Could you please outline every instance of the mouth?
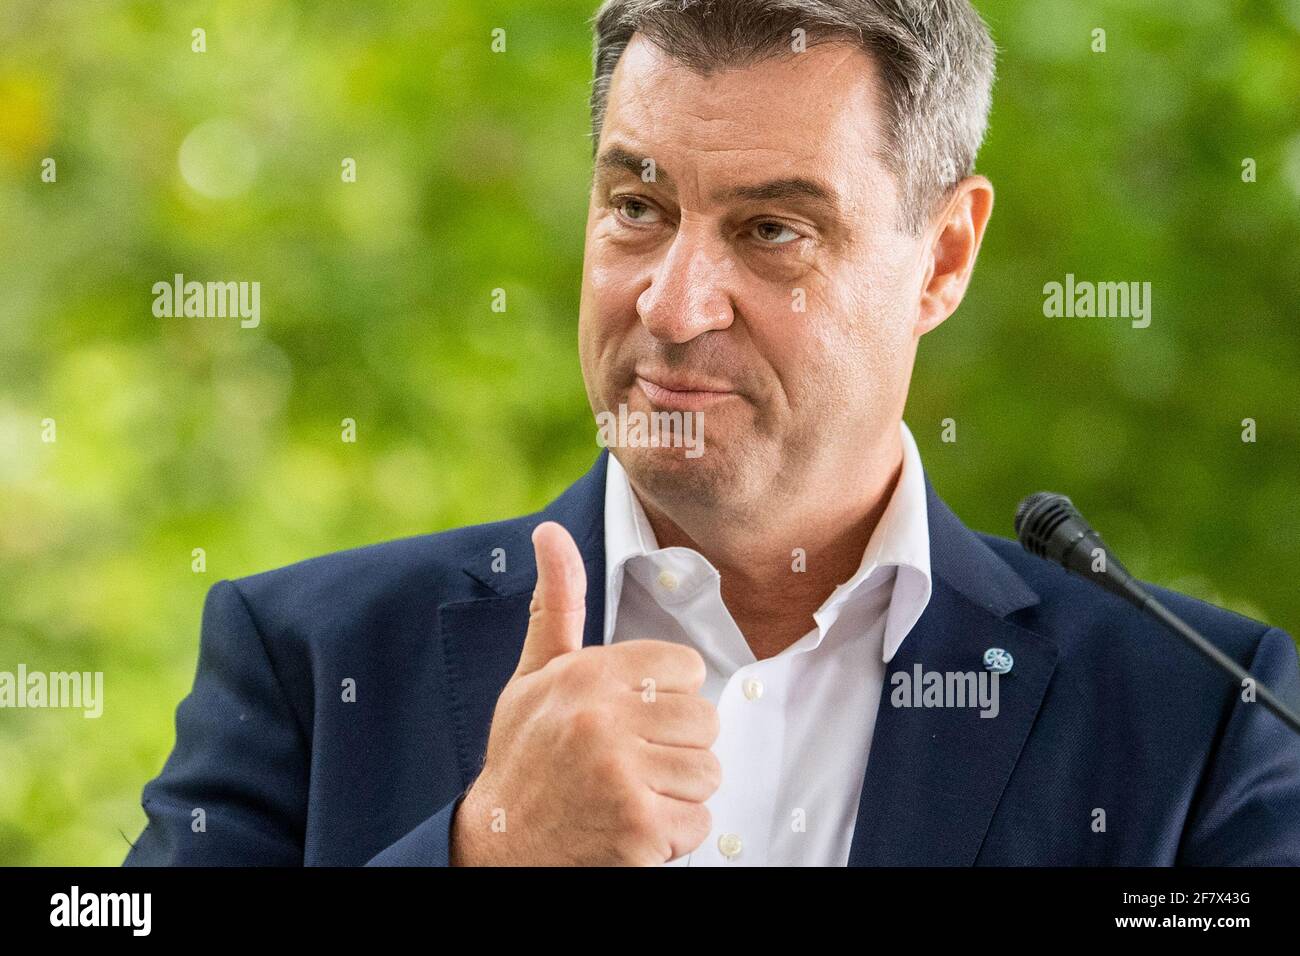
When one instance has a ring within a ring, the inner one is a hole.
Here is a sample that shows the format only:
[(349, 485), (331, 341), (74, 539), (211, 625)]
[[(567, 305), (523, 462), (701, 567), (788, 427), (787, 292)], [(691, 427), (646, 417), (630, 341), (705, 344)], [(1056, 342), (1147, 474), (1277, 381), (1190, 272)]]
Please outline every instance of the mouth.
[(637, 386), (652, 405), (669, 410), (688, 411), (699, 411), (737, 395), (735, 391), (725, 384), (687, 374), (673, 373), (644, 373), (638, 372), (635, 377)]

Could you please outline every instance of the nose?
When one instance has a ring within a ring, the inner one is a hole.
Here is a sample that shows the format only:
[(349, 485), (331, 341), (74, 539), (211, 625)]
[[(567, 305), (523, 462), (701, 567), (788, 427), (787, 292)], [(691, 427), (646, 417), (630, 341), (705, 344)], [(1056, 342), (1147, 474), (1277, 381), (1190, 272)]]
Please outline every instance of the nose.
[(716, 242), (683, 224), (636, 303), (638, 315), (649, 332), (662, 341), (675, 344), (686, 342), (707, 331), (724, 329), (730, 326), (734, 318), (732, 299), (728, 286), (732, 275), (732, 267), (721, 239)]

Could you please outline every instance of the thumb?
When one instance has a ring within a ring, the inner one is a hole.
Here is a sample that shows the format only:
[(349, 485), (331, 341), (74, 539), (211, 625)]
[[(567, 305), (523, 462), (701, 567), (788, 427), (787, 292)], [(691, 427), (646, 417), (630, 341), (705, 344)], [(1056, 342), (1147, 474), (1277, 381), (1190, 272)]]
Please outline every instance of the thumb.
[(535, 529), (532, 536), (536, 556), (537, 580), (530, 608), (530, 622), (515, 677), (538, 670), (555, 657), (581, 649), (586, 615), (586, 575), (581, 555), (571, 536), (564, 527), (554, 522), (544, 522)]

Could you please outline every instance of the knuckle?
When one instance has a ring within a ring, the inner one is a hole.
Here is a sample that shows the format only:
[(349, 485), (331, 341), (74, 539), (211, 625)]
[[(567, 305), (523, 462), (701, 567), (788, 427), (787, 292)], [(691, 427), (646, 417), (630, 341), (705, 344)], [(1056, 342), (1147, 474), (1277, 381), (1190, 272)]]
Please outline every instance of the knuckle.
[(638, 686), (646, 678), (652, 679), (661, 684), (664, 668), (665, 655), (675, 646), (667, 642), (648, 639), (634, 639), (612, 646), (622, 671)]
[(702, 803), (692, 804), (687, 815), (692, 834), (697, 836), (701, 842), (712, 829), (712, 815), (706, 804)]
[(616, 792), (622, 787), (629, 774), (627, 762), (617, 751), (609, 751), (594, 758), (592, 766), (592, 774), (594, 781), (598, 787)]
[(705, 662), (701, 654), (694, 648), (677, 645), (683, 649), (682, 666), (686, 671), (689, 684), (693, 690), (698, 690), (705, 682), (707, 675), (707, 670)]
[(597, 707), (588, 705), (575, 708), (568, 717), (567, 726), (567, 737), (569, 743), (588, 745), (594, 740), (599, 738), (607, 724), (607, 720), (602, 710)]
[(604, 666), (598, 654), (587, 654), (580, 652), (563, 656), (553, 662), (561, 665), (556, 675), (557, 683), (561, 691), (572, 696), (577, 696), (589, 690), (598, 683), (604, 670)]
[(700, 762), (700, 775), (708, 786), (711, 793), (717, 791), (722, 782), (722, 768), (719, 758), (710, 750), (706, 750)]
[(620, 803), (620, 821), (622, 829), (638, 843), (653, 839), (657, 836), (657, 820), (648, 791), (635, 791), (627, 794)]
[(707, 742), (710, 746), (718, 739), (721, 729), (721, 720), (717, 708), (709, 701), (700, 699), (702, 706), (698, 707), (695, 723), (702, 735), (707, 738)]
[(706, 840), (712, 830), (712, 815), (704, 803), (695, 803), (682, 811), (673, 842), (673, 857), (684, 855), (696, 849)]

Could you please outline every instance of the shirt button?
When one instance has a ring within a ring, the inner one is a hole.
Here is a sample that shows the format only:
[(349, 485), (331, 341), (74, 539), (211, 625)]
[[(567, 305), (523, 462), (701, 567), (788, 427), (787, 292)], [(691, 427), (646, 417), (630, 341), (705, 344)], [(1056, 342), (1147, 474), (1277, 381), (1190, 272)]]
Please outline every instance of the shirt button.
[(670, 591), (674, 591), (678, 588), (679, 582), (677, 576), (666, 570), (662, 570), (659, 574), (657, 579), (659, 584), (665, 589)]
[(764, 687), (761, 681), (756, 678), (750, 678), (744, 681), (742, 687), (745, 698), (751, 701), (755, 701), (761, 698), (764, 691)]
[(718, 847), (723, 856), (728, 859), (732, 859), (739, 855), (743, 847), (742, 841), (738, 834), (726, 833), (720, 836), (718, 843)]

